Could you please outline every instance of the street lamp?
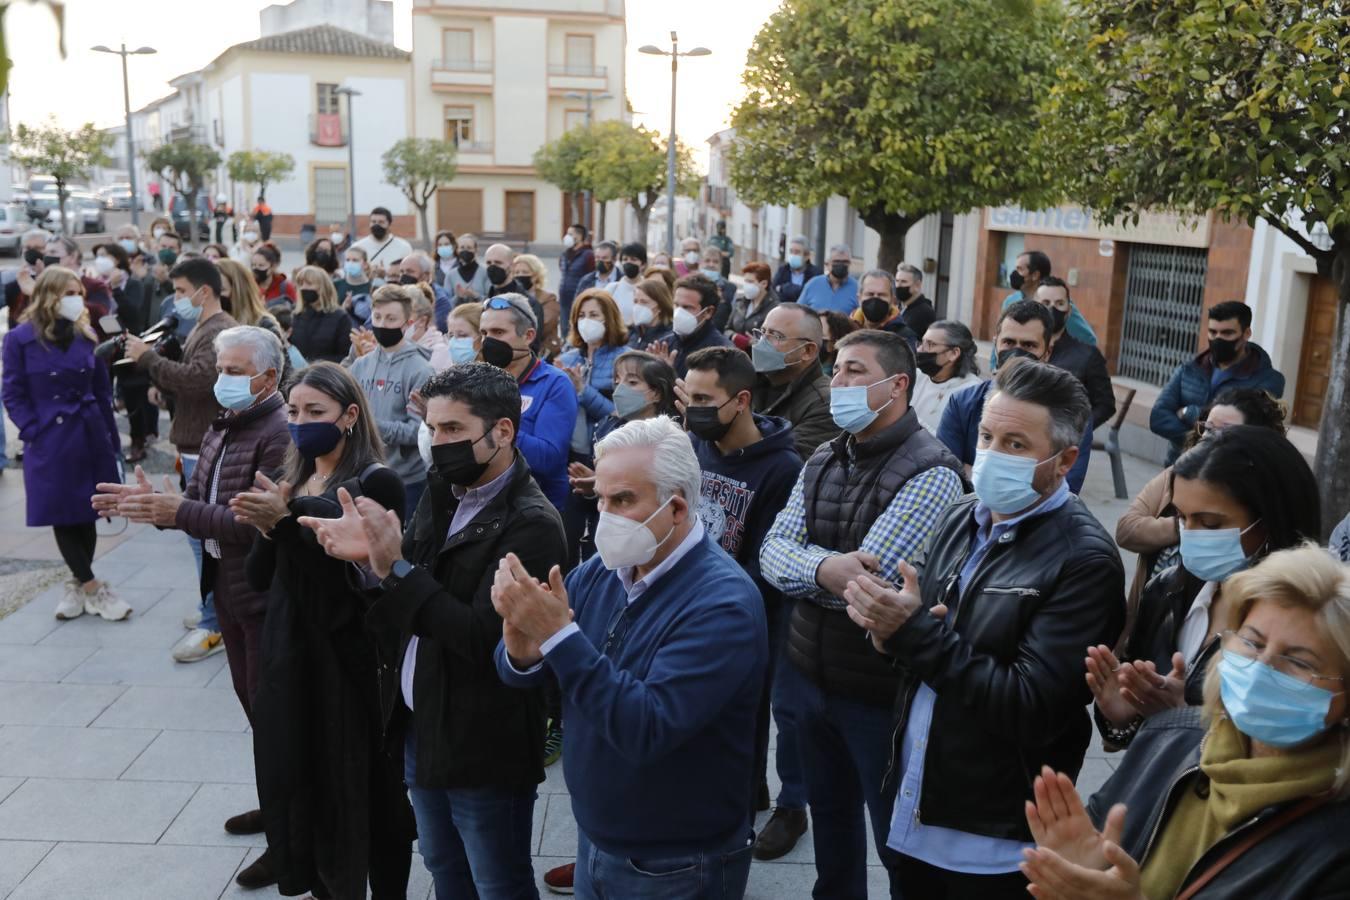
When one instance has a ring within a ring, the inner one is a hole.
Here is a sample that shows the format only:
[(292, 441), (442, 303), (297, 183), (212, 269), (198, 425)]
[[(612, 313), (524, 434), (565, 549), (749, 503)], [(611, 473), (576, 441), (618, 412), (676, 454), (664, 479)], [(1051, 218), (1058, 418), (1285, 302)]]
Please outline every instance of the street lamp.
[(356, 239), (354, 160), (354, 134), (353, 111), (353, 97), (361, 95), (361, 92), (349, 86), (344, 85), (335, 90), (335, 94), (346, 95), (347, 101), (348, 137), (347, 135), (349, 163), (349, 222), (348, 239), (349, 243), (354, 243)]
[(639, 47), (639, 52), (650, 55), (669, 56), (671, 60), (672, 87), (671, 100), (671, 124), (668, 139), (667, 177), (668, 211), (666, 253), (674, 258), (674, 233), (676, 182), (676, 111), (678, 58), (683, 57), (707, 56), (711, 54), (710, 50), (704, 47), (699, 47), (683, 52), (678, 51), (678, 40), (676, 32), (672, 30), (670, 34), (671, 42), (671, 50), (667, 51), (650, 44)]
[[(593, 101), (613, 99), (613, 95), (609, 92), (599, 93), (589, 89), (582, 92), (572, 91), (564, 94), (564, 99), (585, 99), (585, 123), (588, 130), (591, 126), (593, 117)], [(593, 231), (592, 216), (592, 191), (588, 189), (584, 191), (585, 197), (585, 208), (584, 223), (588, 231)]]
[(131, 113), (129, 101), (129, 94), (127, 60), (127, 55), (145, 55), (157, 53), (156, 49), (146, 46), (133, 50), (128, 50), (124, 42), (117, 51), (103, 45), (93, 46), (91, 51), (119, 55), (121, 59), (124, 91), (124, 106), (129, 184), (131, 196), (131, 220), (133, 225), (139, 225), (139, 213), (140, 199), (137, 191)]

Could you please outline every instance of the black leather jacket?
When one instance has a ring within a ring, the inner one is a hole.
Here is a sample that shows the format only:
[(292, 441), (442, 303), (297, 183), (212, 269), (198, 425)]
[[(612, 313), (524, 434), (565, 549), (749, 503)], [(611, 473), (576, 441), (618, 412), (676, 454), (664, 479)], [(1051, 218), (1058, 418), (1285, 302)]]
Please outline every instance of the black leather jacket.
[[(1224, 900), (1342, 898), (1350, 894), (1350, 803), (1341, 801), (1325, 804), (1268, 835), (1237, 858), (1195, 895), (1200, 900)], [(1125, 803), (1128, 809), (1121, 847), (1143, 865), (1154, 841), (1181, 790), (1207, 790), (1208, 780), (1198, 768), (1205, 731), (1199, 707), (1184, 707), (1150, 718), (1110, 779), (1088, 802), (1088, 813), (1097, 827), (1102, 828), (1107, 813), (1114, 804)], [(1208, 869), (1214, 861), (1230, 850), (1246, 831), (1279, 812), (1282, 807), (1270, 807), (1219, 841), (1196, 861), (1182, 883), (1182, 889)]]
[(1060, 508), (1016, 523), (991, 546), (960, 594), (957, 580), (974, 544), (976, 496), (969, 495), (946, 509), (930, 536), (918, 566), (924, 608), (946, 602), (949, 612), (943, 621), (921, 610), (897, 630), (885, 647), (902, 672), (887, 783), (899, 778), (900, 745), (914, 696), (921, 681), (937, 694), (926, 746), (920, 822), (1003, 839), (1031, 841), (1023, 803), (1032, 796), (1032, 782), (1044, 764), (1076, 778), (1093, 730), (1085, 709), (1090, 699), (1083, 672), (1084, 648), (1100, 643), (1113, 644), (1125, 626), (1124, 571), (1115, 543), (1081, 500), (1073, 495)]

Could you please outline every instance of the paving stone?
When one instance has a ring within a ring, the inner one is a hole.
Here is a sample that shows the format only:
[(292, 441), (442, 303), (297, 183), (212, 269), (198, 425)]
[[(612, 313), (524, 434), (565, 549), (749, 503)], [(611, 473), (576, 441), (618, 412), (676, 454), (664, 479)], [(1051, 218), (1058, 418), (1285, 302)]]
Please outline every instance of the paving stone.
[(235, 871), (244, 852), (240, 848), (163, 846), (131, 846), (110, 843), (58, 844), (10, 895), (10, 900), (48, 900), (60, 897), (95, 897), (101, 900), (145, 900), (149, 898), (201, 898), (218, 896), (221, 884)]
[(180, 625), (163, 618), (149, 618), (135, 614), (137, 599), (128, 592), (122, 592), (122, 599), (134, 608), (133, 616), (124, 621), (110, 622), (87, 614), (77, 619), (61, 623), (38, 643), (42, 646), (80, 646), (98, 648), (141, 648), (168, 652), (184, 633)]
[(6, 646), (0, 653), (0, 682), (56, 682), (62, 680), (95, 652), (92, 648), (81, 647), (25, 646)]
[(251, 735), (216, 732), (163, 731), (121, 776), (123, 780), (176, 782), (181, 781), (194, 782), (208, 780), (212, 782), (251, 785), (255, 783)]
[[(176, 687), (200, 687), (209, 682), (225, 665), (225, 654), (221, 653), (202, 661), (186, 664), (173, 661), (168, 649), (130, 652), (123, 648), (102, 648), (92, 651), (88, 648), (33, 647), (16, 649), (31, 650), (59, 650), (86, 654), (87, 658), (62, 679), (66, 683), (114, 684)], [(4, 664), (0, 661), (0, 672)]]
[(129, 687), (92, 724), (92, 728), (151, 728), (159, 730), (211, 732), (244, 732), (249, 724), (234, 694), (203, 690), (199, 688), (179, 688), (144, 686)]
[(116, 779), (154, 740), (159, 732), (142, 729), (91, 729), (80, 727), (46, 726), (10, 726), (0, 727), (0, 774), (14, 776), (83, 779)]
[[(194, 784), (105, 780), (53, 779), (29, 778), (0, 804), (0, 839), (134, 843), (151, 844), (158, 840), (198, 787)], [(103, 896), (97, 891), (90, 894), (56, 893), (47, 896)], [(180, 891), (158, 896), (187, 896)]]
[(96, 718), (127, 689), (121, 686), (105, 685), (78, 685), (10, 682), (0, 684), (0, 725), (37, 725), (86, 726)]
[(17, 841), (0, 840), (0, 897), (8, 896), (38, 864), (55, 845), (51, 842)]
[(223, 827), (226, 819), (241, 813), (258, 808), (258, 796), (254, 785), (203, 783), (158, 842), (162, 844), (193, 845), (199, 846), (265, 847), (267, 842), (265, 834), (251, 835), (233, 835), (226, 832)]

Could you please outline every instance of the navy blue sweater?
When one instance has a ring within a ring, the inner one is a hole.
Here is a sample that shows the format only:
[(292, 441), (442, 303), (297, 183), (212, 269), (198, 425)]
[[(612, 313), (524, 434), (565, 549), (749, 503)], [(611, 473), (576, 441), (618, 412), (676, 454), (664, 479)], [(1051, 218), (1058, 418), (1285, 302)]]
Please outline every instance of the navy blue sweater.
[[(765, 613), (759, 592), (740, 566), (705, 534), (676, 565), (630, 604), (617, 572), (606, 570), (598, 553), (568, 575), (565, 585), (579, 630), (551, 649), (545, 660), (561, 686), (567, 731), (564, 770), (577, 824), (594, 845), (615, 855), (661, 858), (724, 849), (742, 833), (749, 840), (756, 720), (768, 659)], [(506, 684), (524, 687), (542, 684), (547, 675), (542, 669), (523, 676), (509, 666), (501, 643), (496, 651), (498, 673)]]

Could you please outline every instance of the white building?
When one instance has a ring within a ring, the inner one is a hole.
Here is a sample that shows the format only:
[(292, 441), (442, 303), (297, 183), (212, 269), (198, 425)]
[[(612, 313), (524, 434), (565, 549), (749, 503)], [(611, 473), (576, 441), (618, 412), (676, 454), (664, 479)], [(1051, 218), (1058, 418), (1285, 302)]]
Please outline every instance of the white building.
[[(623, 0), (423, 0), (413, 8), (412, 93), (416, 136), (450, 139), (459, 146), (459, 170), (453, 183), (439, 192), (432, 213), (435, 228), (502, 234), (517, 240), (556, 245), (571, 219), (571, 205), (563, 193), (534, 174), (532, 155), (542, 145), (585, 121), (588, 91), (594, 120), (625, 119), (625, 12)], [(608, 237), (617, 238), (632, 225), (624, 204), (612, 203), (607, 214)]]
[(393, 11), (393, 0), (293, 0), (288, 3), (269, 6), (260, 11), (261, 35), (265, 37), (319, 25), (333, 25), (385, 44), (394, 44)]

